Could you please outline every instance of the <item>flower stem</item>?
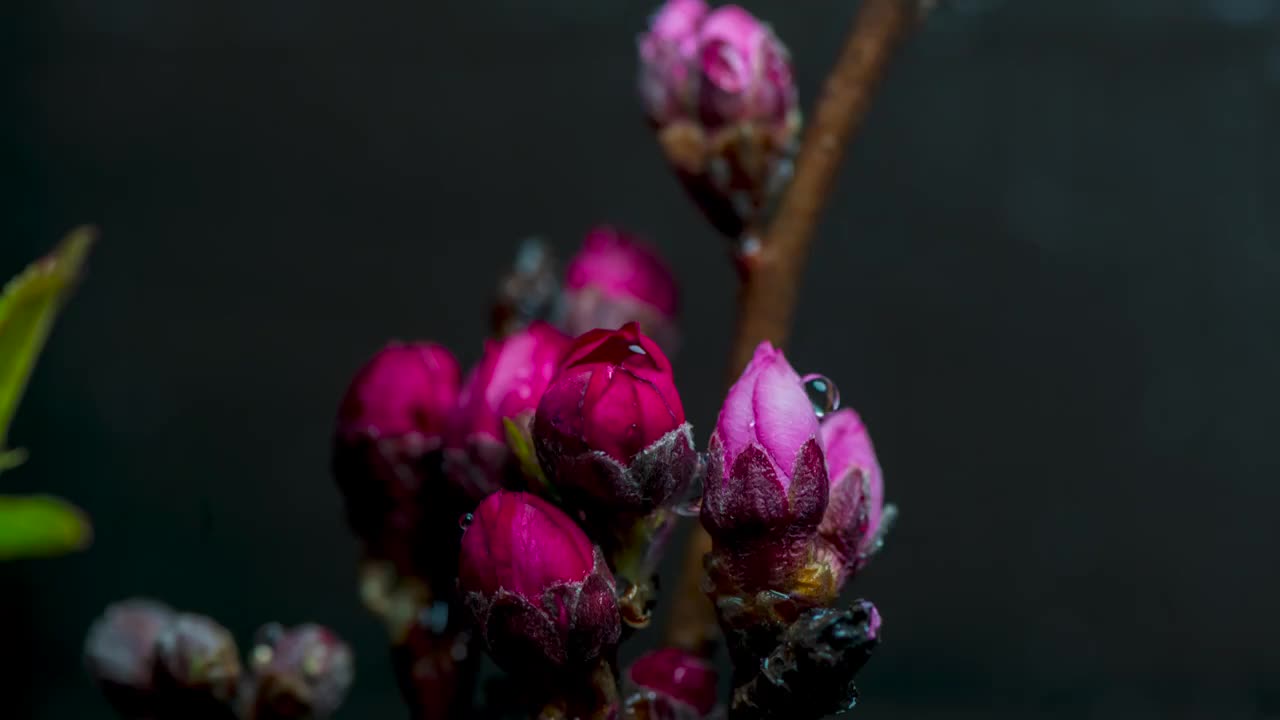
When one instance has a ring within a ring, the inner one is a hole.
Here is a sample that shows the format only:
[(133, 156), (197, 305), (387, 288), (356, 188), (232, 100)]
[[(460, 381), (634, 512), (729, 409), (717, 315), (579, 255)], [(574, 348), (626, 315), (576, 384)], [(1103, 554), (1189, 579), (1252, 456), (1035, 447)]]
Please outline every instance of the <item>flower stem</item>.
[[(753, 243), (741, 257), (742, 281), (738, 298), (738, 322), (728, 366), (729, 383), (736, 379), (761, 341), (768, 340), (781, 347), (788, 340), (798, 297), (798, 288), (816, 226), (825, 207), (848, 142), (867, 115), (875, 90), (896, 50), (933, 5), (927, 0), (862, 0), (841, 54), (828, 76), (797, 156), (795, 173), (759, 243)], [(695, 527), (689, 542), (666, 639), (668, 643), (698, 652), (709, 652), (715, 636), (714, 610), (702, 591), (703, 558), (711, 549), (711, 539), (701, 527)]]
[(580, 676), (551, 684), (557, 696), (545, 704), (537, 715), (538, 720), (608, 720), (616, 716), (619, 700), (617, 680), (613, 660), (602, 658)]
[(421, 579), (400, 577), (389, 563), (366, 557), (360, 565), (360, 590), (362, 599), (367, 608), (385, 624), (391, 639), (391, 659), (398, 686), (414, 720), (447, 720), (473, 717), (472, 695), (479, 667), (480, 651), (478, 639), (462, 618), (462, 609), (444, 593), (434, 592), (429, 582)]

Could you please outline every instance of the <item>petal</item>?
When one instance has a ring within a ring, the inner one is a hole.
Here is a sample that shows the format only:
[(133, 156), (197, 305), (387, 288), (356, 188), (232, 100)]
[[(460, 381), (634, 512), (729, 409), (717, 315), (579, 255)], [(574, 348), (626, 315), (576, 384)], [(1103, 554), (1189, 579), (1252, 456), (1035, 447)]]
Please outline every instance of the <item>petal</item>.
[(775, 361), (761, 371), (753, 399), (754, 430), (757, 441), (767, 449), (775, 463), (786, 471), (787, 476), (784, 482), (789, 483), (791, 468), (802, 445), (819, 434), (819, 426), (817, 418), (799, 375), (779, 352)]

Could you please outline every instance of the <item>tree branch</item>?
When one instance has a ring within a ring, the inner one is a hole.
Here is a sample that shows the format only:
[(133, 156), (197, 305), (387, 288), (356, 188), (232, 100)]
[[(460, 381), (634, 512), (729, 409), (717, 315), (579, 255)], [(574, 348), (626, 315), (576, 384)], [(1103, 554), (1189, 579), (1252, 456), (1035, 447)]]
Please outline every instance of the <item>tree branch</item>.
[[(896, 50), (933, 5), (929, 0), (862, 0), (845, 45), (830, 74), (812, 116), (797, 157), (795, 172), (760, 243), (742, 258), (743, 282), (740, 289), (738, 323), (728, 369), (728, 382), (735, 381), (761, 341), (768, 340), (781, 347), (788, 340), (798, 297), (798, 286), (808, 257), (811, 240), (836, 178), (847, 142), (866, 117), (875, 90)], [(711, 539), (701, 527), (695, 527), (688, 547), (666, 640), (670, 644), (706, 653), (715, 635), (715, 615), (701, 588), (704, 556), (711, 550)]]

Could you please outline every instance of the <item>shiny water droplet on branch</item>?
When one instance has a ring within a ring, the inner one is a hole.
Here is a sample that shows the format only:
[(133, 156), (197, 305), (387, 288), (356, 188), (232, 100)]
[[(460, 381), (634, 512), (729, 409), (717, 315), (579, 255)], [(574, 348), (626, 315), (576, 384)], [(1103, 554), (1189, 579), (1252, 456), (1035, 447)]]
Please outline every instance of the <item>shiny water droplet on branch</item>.
[(839, 409), (840, 405), (840, 396), (838, 388), (828, 377), (818, 374), (809, 374), (802, 378), (805, 389), (817, 417), (821, 418)]
[(459, 528), (465, 531), (471, 524), (474, 518), (473, 513), (466, 513), (459, 517), (458, 524)]

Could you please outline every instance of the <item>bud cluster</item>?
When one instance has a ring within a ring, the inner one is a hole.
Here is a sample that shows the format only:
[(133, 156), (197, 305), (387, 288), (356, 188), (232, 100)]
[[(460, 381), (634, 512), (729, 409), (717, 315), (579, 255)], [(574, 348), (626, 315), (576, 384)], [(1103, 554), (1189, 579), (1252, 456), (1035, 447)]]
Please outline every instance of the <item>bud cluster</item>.
[[(757, 692), (779, 697), (787, 689), (820, 714), (844, 707), (856, 696), (851, 680), (878, 640), (880, 621), (874, 606), (862, 600), (845, 612), (830, 609), (843, 585), (863, 567), (878, 548), (894, 509), (884, 507), (883, 477), (866, 428), (853, 409), (838, 410), (838, 395), (825, 377), (813, 376), (825, 391), (822, 402), (815, 404), (808, 387), (813, 381), (799, 376), (780, 351), (764, 341), (728, 393), (709, 444), (709, 460), (700, 519), (712, 537), (713, 549), (707, 561), (711, 593), (736, 666), (741, 668), (770, 657), (769, 670), (738, 685), (744, 699)], [(834, 680), (822, 696), (798, 691), (799, 680), (778, 681), (784, 673), (801, 672), (806, 683), (823, 676)], [(806, 658), (814, 658), (813, 669), (801, 671)], [(775, 707), (792, 707), (787, 702), (771, 701)]]
[[(456, 546), (456, 533), (440, 530), (497, 489), (528, 489), (528, 469), (538, 461), (531, 451), (526, 458), (509, 445), (511, 431), (527, 437), (542, 396), (560, 372), (574, 337), (601, 328), (633, 327), (631, 343), (652, 350), (643, 362), (627, 361), (624, 374), (646, 378), (612, 386), (613, 369), (579, 351), (574, 359), (575, 383), (601, 369), (590, 408), (574, 422), (590, 421), (590, 433), (597, 439), (608, 432), (596, 422), (608, 414), (628, 387), (643, 387), (671, 368), (660, 348), (674, 346), (680, 294), (671, 271), (652, 247), (625, 231), (604, 225), (593, 228), (566, 268), (556, 304), (545, 301), (551, 264), (543, 244), (524, 248), (513, 277), (503, 283), (502, 301), (509, 304), (500, 335), (485, 344), (478, 360), (463, 378), (459, 363), (448, 349), (432, 342), (391, 343), (369, 360), (353, 378), (339, 409), (333, 446), (333, 471), (344, 497), (349, 526), (363, 543), (367, 559), (389, 562), (397, 576), (426, 579), (437, 594), (448, 594), (456, 569), (436, 559), (441, 547)], [(675, 488), (648, 486), (674, 480), (651, 469), (669, 453), (693, 453), (681, 407), (669, 380), (657, 398), (671, 406), (659, 417), (643, 403), (639, 410), (648, 424), (672, 435), (663, 446), (644, 453), (649, 444), (634, 446), (650, 429), (640, 430), (606, 448), (591, 448), (589, 438), (572, 439), (572, 427), (559, 437), (579, 450), (575, 461), (584, 467), (593, 463), (619, 473), (634, 465), (632, 490), (618, 484), (619, 501), (649, 508), (661, 503)], [(555, 396), (565, 398), (574, 390), (562, 381)], [(583, 480), (578, 488), (587, 493), (602, 483)], [(541, 319), (535, 307), (559, 309)], [(590, 448), (605, 451), (593, 459), (581, 454)], [(629, 421), (624, 413), (613, 415), (616, 422)], [(538, 298), (520, 298), (526, 290)], [(566, 470), (565, 477), (582, 476)]]
[(317, 719), (331, 716), (343, 702), (353, 677), (353, 660), (348, 646), (332, 632), (314, 624), (287, 630), (273, 624), (269, 639), (258, 643), (251, 653), (247, 670), (242, 666), (236, 642), (228, 630), (207, 616), (178, 612), (159, 602), (135, 597), (112, 605), (92, 625), (85, 640), (84, 659), (89, 674), (113, 708), (124, 718), (190, 718), (194, 720), (288, 720)]
[[(427, 344), (389, 346), (356, 376), (340, 414), (336, 456), (372, 459), (367, 466), (334, 464), (340, 470), (361, 470), (341, 480), (353, 526), (372, 550), (385, 537), (410, 548), (407, 558), (425, 558), (456, 573), (456, 607), (474, 622), (476, 634), (499, 664), (558, 673), (580, 672), (612, 654), (624, 624), (641, 628), (648, 622), (655, 560), (674, 517), (672, 509), (701, 468), (706, 468), (700, 519), (714, 540), (708, 566), (712, 595), (736, 660), (766, 655), (778, 648), (801, 612), (828, 605), (877, 548), (886, 522), (881, 471), (864, 424), (854, 411), (834, 408), (831, 382), (821, 377), (827, 402), (816, 406), (809, 385), (774, 347), (763, 342), (725, 399), (702, 460), (667, 356), (634, 320), (617, 329), (590, 329), (574, 339), (542, 320), (487, 343), (479, 361), (461, 382), (457, 364), (443, 347)], [(630, 288), (635, 296), (659, 297), (609, 263), (588, 273), (593, 261), (581, 261), (572, 276), (575, 289), (594, 287), (581, 278), (594, 277), (603, 285)], [(688, 717), (698, 702), (655, 700), (645, 693), (647, 706), (675, 707), (672, 717)], [(653, 678), (652, 667), (641, 663), (632, 674)], [(439, 561), (440, 553), (456, 552), (457, 564)], [(434, 593), (447, 599), (455, 593), (447, 587)]]
[[(379, 569), (367, 575), (378, 597), (409, 597), (405, 603), (369, 603), (390, 619), (403, 690), (414, 706), (456, 716), (473, 670), (471, 638), (532, 691), (556, 689), (542, 716), (628, 717), (703, 720), (720, 715), (714, 670), (702, 658), (671, 647), (646, 654), (625, 670), (620, 688), (611, 668), (619, 641), (649, 622), (658, 559), (679, 516), (697, 514), (712, 540), (705, 582), (735, 663), (736, 707), (758, 698), (820, 714), (852, 699), (852, 677), (879, 638), (880, 617), (870, 602), (834, 609), (839, 592), (877, 550), (893, 513), (884, 503), (883, 476), (866, 428), (854, 410), (841, 410), (831, 381), (797, 373), (779, 349), (763, 342), (726, 396), (704, 450), (700, 453), (668, 356), (678, 342), (679, 291), (669, 268), (649, 245), (616, 227), (594, 227), (561, 273), (547, 243), (529, 240), (499, 287), (493, 335), (466, 374), (449, 350), (431, 343), (389, 345), (358, 373), (342, 403), (334, 445), (334, 467), (352, 528)], [(801, 119), (788, 51), (769, 26), (734, 4), (713, 8), (703, 0), (667, 0), (639, 40), (641, 93), (649, 120), (671, 165), (716, 228), (744, 244), (760, 228), (788, 170)], [(308, 692), (314, 706), (328, 707), (321, 687), (266, 675), (256, 686), (272, 688), (272, 705)], [(294, 667), (296, 652), (275, 644), (260, 669)], [(311, 633), (298, 641), (323, 645), (322, 635)], [(701, 481), (701, 497), (685, 497)]]
[[(611, 653), (621, 633), (621, 605), (630, 624), (646, 623), (655, 548), (670, 531), (667, 509), (687, 487), (700, 461), (663, 345), (643, 331), (647, 327), (671, 344), (679, 293), (669, 269), (651, 248), (631, 235), (606, 225), (593, 229), (565, 272), (556, 325), (523, 311), (504, 313), (503, 333), (486, 343), (477, 363), (464, 376), (450, 351), (432, 343), (392, 344), (373, 357), (351, 382), (338, 416), (333, 468), (346, 502), (349, 524), (365, 546), (366, 603), (388, 621), (404, 664), (402, 685), (419, 684), (417, 667), (461, 668), (437, 651), (468, 632), (455, 618), (466, 614), (492, 655), (508, 667), (535, 659), (547, 669), (579, 668)], [(547, 302), (517, 303), (520, 287), (534, 288), (545, 296), (547, 283), (510, 281), (503, 296), (510, 308), (537, 308)], [(438, 608), (451, 619), (427, 633), (417, 618)], [(580, 525), (594, 529), (620, 527), (594, 542)], [(405, 687), (410, 699), (441, 695), (429, 689)], [(545, 276), (548, 264), (541, 254), (531, 275)], [(619, 593), (614, 571), (625, 581)]]
[(709, 461), (701, 521), (716, 542), (716, 557), (731, 583), (750, 593), (773, 588), (806, 593), (817, 604), (829, 602), (844, 582), (866, 563), (877, 546), (884, 519), (883, 480), (867, 430), (854, 410), (816, 407), (803, 380), (780, 351), (764, 341), (728, 393), (709, 444)]

